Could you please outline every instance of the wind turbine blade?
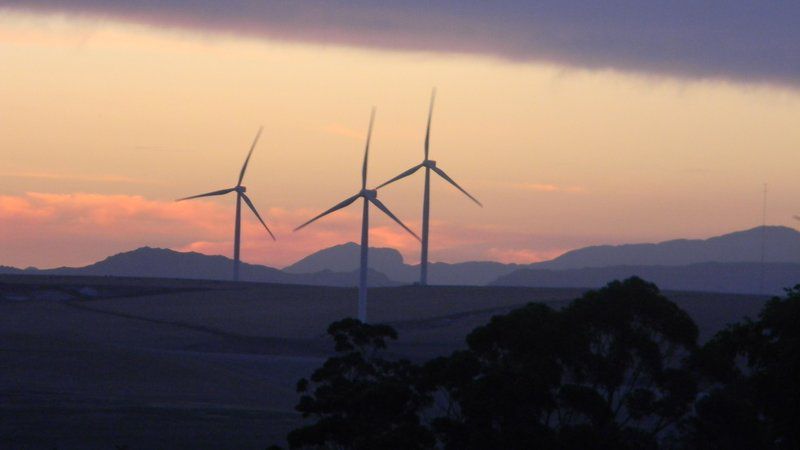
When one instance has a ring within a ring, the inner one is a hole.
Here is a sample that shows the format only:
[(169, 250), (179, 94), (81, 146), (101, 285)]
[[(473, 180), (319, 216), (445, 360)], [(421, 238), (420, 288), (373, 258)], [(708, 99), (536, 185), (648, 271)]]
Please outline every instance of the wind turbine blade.
[(429, 154), (429, 145), (431, 122), (432, 114), (436, 92), (435, 87), (432, 91), (429, 108), (429, 112), (427, 124), (425, 140), (424, 147), (424, 152), (425, 160), (428, 160)]
[(368, 161), (369, 150), (372, 130), (374, 119), (375, 113), (375, 109), (373, 106), (371, 113), (366, 144), (362, 170), (362, 189), (366, 188), (367, 175)]
[(236, 186), (240, 186), (243, 180), (249, 161), (258, 141), (263, 130), (263, 126), (260, 127), (254, 140), (249, 151), (245, 161), (241, 169), (239, 178)]
[(242, 198), (248, 206), (256, 216), (261, 223), (272, 238), (276, 242), (276, 238), (269, 228), (256, 209), (252, 202), (246, 194), (242, 194)]
[(305, 227), (315, 221), (329, 214), (338, 210), (346, 207), (352, 203), (362, 195), (359, 193), (343, 201), (324, 212), (316, 216), (310, 220), (299, 226), (292, 231), (297, 231)]
[(380, 185), (374, 189), (379, 189), (382, 187), (401, 179), (409, 176), (413, 174), (421, 168), (423, 164), (419, 164), (405, 171)]
[(198, 198), (204, 197), (215, 196), (223, 195), (236, 190), (234, 189), (236, 188), (228, 188), (230, 189), (225, 189), (211, 192), (178, 199), (175, 202), (180, 201)]
[(483, 206), (479, 201), (460, 186), (441, 169), (437, 167), (432, 167), (430, 168), (455, 187), (481, 207)]
[(385, 205), (376, 198), (369, 198), (369, 201), (373, 203), (377, 207), (397, 223), (409, 233), (415, 237), (418, 241), (420, 240), (419, 236), (415, 233), (398, 219)]

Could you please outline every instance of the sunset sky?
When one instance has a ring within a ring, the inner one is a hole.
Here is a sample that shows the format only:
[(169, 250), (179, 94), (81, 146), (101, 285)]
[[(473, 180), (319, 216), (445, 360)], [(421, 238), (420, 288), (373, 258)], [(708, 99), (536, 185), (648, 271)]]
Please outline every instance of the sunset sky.
[[(245, 214), (242, 260), (282, 268), (317, 249), (359, 239), (359, 208), (351, 207), (294, 234), (291, 229), (360, 189), (361, 155), (371, 106), (377, 106), (368, 184), (375, 186), (421, 160), (428, 99), (434, 85), (438, 91), (431, 138), (431, 158), (486, 205), (481, 209), (441, 180), (433, 181), (431, 261), (493, 260), (531, 263), (586, 245), (706, 237), (761, 225), (763, 185), (768, 184), (767, 222), (796, 227), (800, 202), (800, 3), (722, 2), (656, 2), (645, 10), (619, 6), (595, 7), (546, 1), (534, 7), (523, 1), (368, 2), (194, 1), (0, 1), (0, 265), (49, 267), (84, 264), (144, 245), (232, 255), (234, 196), (175, 204), (176, 198), (233, 186), (250, 143), (261, 124), (265, 128), (245, 179), (249, 194), (279, 239), (272, 243), (250, 213)], [(413, 229), (419, 230), (423, 179), (420, 173), (381, 191), (379, 198)], [(419, 244), (392, 222), (375, 214), (370, 243), (399, 249), (411, 264), (419, 260)]]

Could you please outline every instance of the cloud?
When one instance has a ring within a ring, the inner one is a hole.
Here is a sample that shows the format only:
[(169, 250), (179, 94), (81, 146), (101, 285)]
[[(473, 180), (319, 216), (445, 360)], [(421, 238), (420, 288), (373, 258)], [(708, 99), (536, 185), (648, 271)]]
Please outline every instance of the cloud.
[(800, 85), (800, 28), (796, 24), (800, 13), (800, 1), (762, 2), (747, 0), (677, 1), (657, 0), (645, 2), (572, 0), (514, 0), (499, 2), (480, 0), (407, 1), (327, 0), (304, 1), (198, 0), (125, 1), (121, 0), (0, 0), (0, 8), (31, 12), (63, 13), (141, 23), (159, 27), (171, 27), (245, 35), (274, 39), (386, 49), (482, 54), (522, 61), (540, 61), (587, 69), (607, 69), (684, 77)]
[[(23, 266), (32, 265), (43, 267), (87, 264), (115, 253), (143, 246), (153, 246), (228, 255), (232, 255), (233, 202), (202, 201), (182, 202), (154, 200), (134, 195), (108, 195), (84, 193), (65, 194), (31, 193), (18, 196), (0, 196), (0, 245), (4, 250), (0, 264)], [(323, 247), (352, 240), (355, 220), (349, 221), (346, 213), (334, 215), (321, 227), (310, 228), (306, 233), (291, 233), (293, 227), (310, 216), (313, 211), (302, 209), (292, 210), (269, 208), (262, 214), (281, 241), (275, 244), (248, 210), (243, 214), (243, 260), (274, 266), (282, 266)]]
[(549, 183), (521, 182), (510, 182), (486, 180), (478, 180), (479, 183), (489, 186), (503, 189), (519, 191), (527, 191), (547, 193), (573, 193), (571, 194), (585, 193), (586, 189), (581, 186), (571, 185), (567, 186)]
[(5, 177), (53, 180), (78, 181), (113, 183), (136, 184), (163, 184), (163, 182), (117, 175), (93, 175), (77, 174), (46, 172), (1, 172), (0, 176)]
[(361, 140), (365, 139), (365, 133), (362, 131), (357, 131), (344, 126), (340, 124), (333, 123), (324, 126), (320, 128), (322, 132), (336, 136), (344, 137), (356, 140)]
[(491, 260), (507, 263), (529, 263), (550, 260), (568, 251), (568, 249), (554, 249), (546, 251), (539, 251), (528, 249), (490, 248), (487, 253)]
[[(89, 264), (116, 253), (144, 246), (161, 247), (212, 254), (232, 255), (233, 202), (206, 200), (183, 202), (150, 199), (134, 195), (107, 195), (87, 193), (59, 194), (29, 192), (22, 195), (0, 195), (0, 265), (48, 267)], [(242, 259), (248, 262), (284, 267), (317, 250), (360, 239), (360, 212), (356, 209), (339, 211), (294, 234), (293, 228), (320, 211), (309, 209), (268, 208), (262, 214), (279, 239), (276, 243), (269, 239), (260, 224), (246, 211), (243, 216)], [(529, 232), (494, 226), (453, 223), (435, 220), (431, 224), (431, 257), (433, 261), (498, 260), (509, 262), (530, 262), (561, 253), (570, 238), (535, 235)], [(419, 261), (419, 243), (394, 223), (377, 215), (370, 230), (371, 246), (396, 248), (411, 264)], [(412, 229), (419, 230), (419, 221), (406, 221)]]
[(528, 191), (547, 192), (581, 193), (585, 192), (584, 188), (577, 186), (562, 186), (553, 184), (535, 183), (513, 183), (509, 185), (512, 189)]

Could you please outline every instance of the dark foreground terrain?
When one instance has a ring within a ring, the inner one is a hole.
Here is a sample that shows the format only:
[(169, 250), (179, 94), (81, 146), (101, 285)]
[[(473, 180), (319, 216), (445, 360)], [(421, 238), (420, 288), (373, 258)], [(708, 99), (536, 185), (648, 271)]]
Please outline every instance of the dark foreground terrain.
[[(321, 364), (333, 347), (324, 334), (329, 322), (355, 314), (356, 289), (201, 281), (98, 277), (8, 276), (0, 278), (0, 448), (108, 449), (117, 446), (133, 449), (210, 448), (263, 448), (272, 443), (282, 443), (287, 431), (301, 423), (295, 411), (295, 382)], [(390, 323), (401, 335), (389, 350), (414, 359), (448, 353), (462, 346), (464, 335), (491, 317), (530, 302), (544, 302), (558, 307), (579, 295), (584, 290), (498, 287), (395, 287), (370, 290), (370, 317), (373, 322)], [(757, 315), (766, 298), (725, 294), (667, 292), (667, 296), (687, 311), (700, 327), (703, 341), (726, 324)]]

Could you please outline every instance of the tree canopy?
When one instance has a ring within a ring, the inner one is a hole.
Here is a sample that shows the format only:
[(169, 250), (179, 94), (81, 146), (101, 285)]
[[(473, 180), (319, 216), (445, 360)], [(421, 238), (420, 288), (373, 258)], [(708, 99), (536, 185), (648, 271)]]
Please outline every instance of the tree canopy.
[(432, 448), (434, 441), (431, 431), (421, 423), (418, 412), (431, 403), (430, 393), (418, 390), (419, 367), (404, 359), (391, 361), (381, 357), (381, 350), (386, 349), (386, 339), (397, 339), (397, 333), (390, 326), (365, 324), (355, 319), (345, 319), (329, 325), (328, 334), (334, 339), (337, 355), (328, 359), (323, 366), (313, 373), (310, 380), (302, 379), (298, 382), (297, 389), (301, 396), (297, 409), (306, 418), (314, 419), (313, 423), (292, 431), (288, 436), (290, 448), (322, 448), (367, 450), (387, 449), (408, 450)]
[(706, 393), (697, 400), (696, 413), (687, 423), (689, 448), (718, 449), (800, 449), (800, 284), (788, 290), (785, 298), (774, 298), (767, 303), (757, 320), (748, 320), (731, 326), (719, 333), (694, 358), (710, 386)]
[(466, 336), (466, 349), (422, 363), (387, 357), (385, 349), (398, 335), (390, 326), (364, 324), (352, 318), (333, 323), (327, 330), (337, 352), (307, 379), (300, 380), (297, 389), (301, 396), (297, 409), (309, 422), (287, 435), (290, 449), (448, 449), (458, 450), (527, 449), (789, 449), (800, 448), (800, 285), (768, 303), (758, 319), (730, 326), (699, 348), (698, 329), (688, 314), (664, 296), (655, 285), (635, 277), (588, 292), (559, 311), (536, 302), (495, 317)]

